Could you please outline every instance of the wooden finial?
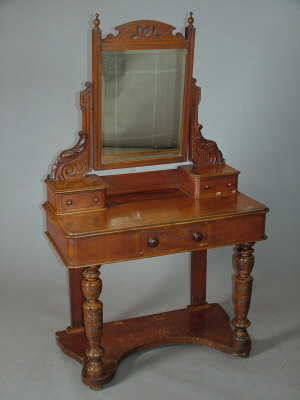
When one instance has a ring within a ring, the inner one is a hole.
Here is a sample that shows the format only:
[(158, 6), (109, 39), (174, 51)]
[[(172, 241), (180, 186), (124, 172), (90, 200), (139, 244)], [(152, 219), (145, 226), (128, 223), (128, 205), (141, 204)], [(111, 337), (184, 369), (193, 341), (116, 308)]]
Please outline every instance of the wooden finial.
[(188, 18), (188, 22), (190, 26), (193, 26), (194, 20), (193, 16), (193, 12), (190, 12), (190, 17)]
[(94, 30), (95, 29), (99, 29), (100, 21), (98, 17), (99, 17), (99, 15), (97, 12), (95, 15), (95, 18), (93, 22), (95, 26)]

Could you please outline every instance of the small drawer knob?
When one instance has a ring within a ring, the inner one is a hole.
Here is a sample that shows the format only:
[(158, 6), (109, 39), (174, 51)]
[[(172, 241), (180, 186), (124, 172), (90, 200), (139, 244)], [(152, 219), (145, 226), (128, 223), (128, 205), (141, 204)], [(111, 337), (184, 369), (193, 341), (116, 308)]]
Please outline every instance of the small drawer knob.
[(205, 186), (204, 184), (204, 189), (207, 190), (211, 187), (207, 184)]
[(153, 248), (157, 247), (159, 243), (158, 239), (152, 237), (148, 239), (148, 246)]
[(99, 202), (99, 197), (93, 197), (93, 201), (95, 202)]
[(227, 182), (227, 186), (230, 187), (232, 186), (232, 182)]
[(67, 205), (72, 205), (73, 201), (72, 203), (72, 200), (67, 200), (66, 204), (67, 202)]
[(202, 233), (196, 232), (192, 235), (194, 241), (199, 242), (203, 239), (203, 237)]

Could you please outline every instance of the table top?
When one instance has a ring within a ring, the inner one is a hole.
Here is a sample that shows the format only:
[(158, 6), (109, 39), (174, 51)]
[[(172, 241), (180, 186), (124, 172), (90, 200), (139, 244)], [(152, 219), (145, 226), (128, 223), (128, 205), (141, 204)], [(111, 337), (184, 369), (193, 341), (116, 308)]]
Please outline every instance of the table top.
[(243, 215), (264, 213), (268, 212), (268, 208), (264, 205), (252, 199), (241, 193), (235, 195), (225, 196), (220, 196), (196, 200), (188, 196), (178, 189), (177, 189), (108, 196), (108, 207), (106, 210), (83, 212), (56, 216), (56, 221), (64, 235), (71, 237), (100, 235), (104, 234), (171, 225), (181, 224), (199, 221), (205, 221)]

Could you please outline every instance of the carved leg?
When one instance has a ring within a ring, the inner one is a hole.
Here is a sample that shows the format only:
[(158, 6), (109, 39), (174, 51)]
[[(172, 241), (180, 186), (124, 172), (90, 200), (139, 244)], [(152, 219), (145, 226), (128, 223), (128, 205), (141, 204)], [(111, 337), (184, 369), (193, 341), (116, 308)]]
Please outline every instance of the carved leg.
[(88, 343), (88, 347), (86, 351), (87, 363), (83, 370), (82, 374), (83, 382), (89, 386), (92, 390), (100, 390), (102, 387), (105, 373), (104, 370), (104, 365), (102, 359), (102, 355), (104, 354), (104, 350), (101, 346), (101, 340), (103, 324), (103, 312), (102, 314), (103, 304), (98, 299), (99, 296), (102, 290), (102, 282), (100, 278), (99, 266), (85, 268), (83, 274), (84, 278), (82, 281), (82, 291), (86, 299), (83, 305), (85, 331)]
[(253, 248), (254, 242), (242, 244), (238, 247), (236, 257), (237, 274), (235, 278), (234, 305), (235, 311), (235, 317), (232, 321), (232, 325), (234, 326), (233, 337), (233, 343), (236, 355), (243, 357), (245, 357), (249, 355), (251, 348), (251, 341), (247, 329), (251, 323), (247, 318), (250, 304), (253, 278), (250, 274), (253, 268), (254, 264)]

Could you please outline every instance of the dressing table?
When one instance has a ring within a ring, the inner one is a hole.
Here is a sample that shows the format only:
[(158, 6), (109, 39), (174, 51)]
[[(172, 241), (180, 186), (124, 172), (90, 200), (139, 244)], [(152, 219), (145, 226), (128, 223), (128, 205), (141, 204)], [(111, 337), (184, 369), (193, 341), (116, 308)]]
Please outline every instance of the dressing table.
[[(191, 12), (184, 33), (173, 33), (175, 27), (158, 21), (144, 20), (128, 23), (115, 28), (119, 32), (102, 38), (98, 13), (92, 31), (92, 83), (88, 82), (80, 97), (82, 116), (82, 126), (77, 145), (60, 153), (45, 181), (47, 188), (47, 202), (43, 205), (47, 221), (47, 237), (68, 269), (71, 307), (71, 325), (55, 335), (62, 351), (82, 364), (82, 381), (93, 390), (99, 390), (114, 377), (119, 363), (127, 356), (137, 351), (167, 344), (193, 343), (207, 346), (229, 354), (244, 357), (250, 354), (251, 342), (247, 329), (250, 323), (247, 317), (251, 296), (254, 243), (265, 239), (265, 218), (268, 208), (238, 191), (238, 171), (225, 164), (222, 155), (215, 142), (204, 138), (198, 120), (198, 108), (201, 92), (193, 76), (193, 67), (195, 32), (193, 16)], [(102, 288), (99, 268), (104, 264), (171, 254), (191, 251), (190, 280), (190, 305), (178, 310), (118, 321), (103, 322), (103, 304), (99, 298)], [(231, 321), (220, 305), (206, 303), (206, 269), (207, 249), (228, 245), (237, 246), (234, 297), (235, 318)], [(178, 168), (104, 176), (99, 176), (90, 172), (141, 166), (159, 165), (179, 162)]]

